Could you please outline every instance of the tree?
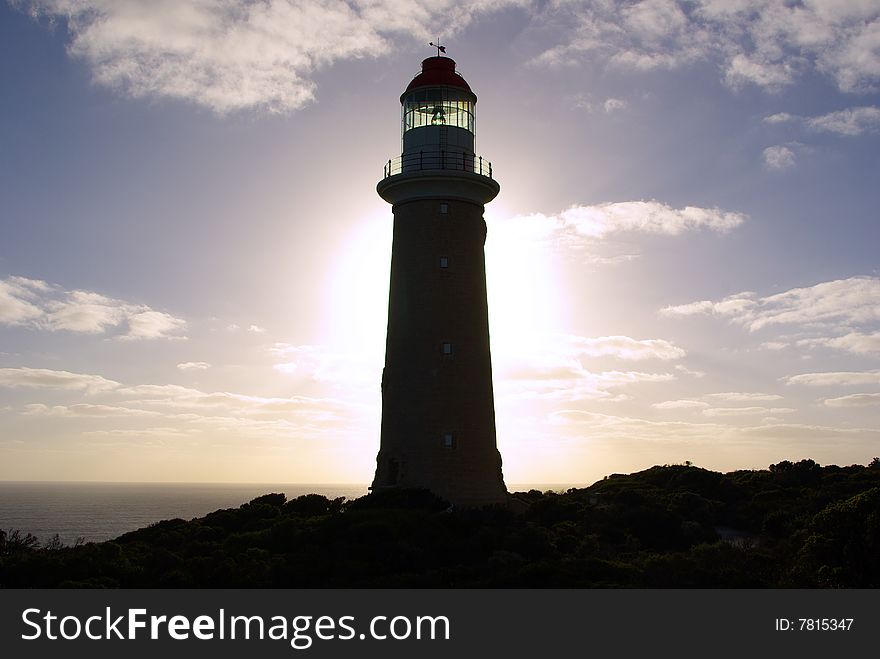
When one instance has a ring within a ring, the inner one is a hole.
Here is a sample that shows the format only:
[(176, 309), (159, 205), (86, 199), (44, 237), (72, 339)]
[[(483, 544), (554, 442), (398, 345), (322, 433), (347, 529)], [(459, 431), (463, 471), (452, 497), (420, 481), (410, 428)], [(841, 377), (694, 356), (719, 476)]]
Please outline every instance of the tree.
[(20, 553), (32, 551), (39, 546), (39, 541), (37, 537), (30, 533), (24, 534), (19, 530), (12, 530), (8, 532), (0, 530), (0, 556), (9, 556)]

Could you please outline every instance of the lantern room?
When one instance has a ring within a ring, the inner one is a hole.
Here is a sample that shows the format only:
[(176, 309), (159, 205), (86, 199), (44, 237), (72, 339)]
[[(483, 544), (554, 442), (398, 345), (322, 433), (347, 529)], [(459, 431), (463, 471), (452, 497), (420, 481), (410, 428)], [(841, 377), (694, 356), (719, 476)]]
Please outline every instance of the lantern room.
[(477, 99), (464, 79), (455, 69), (455, 61), (447, 57), (437, 56), (422, 60), (422, 70), (411, 82), (401, 97), (402, 113), (402, 138), (404, 155), (420, 152), (446, 152), (472, 155), (474, 151), (475, 121), (475, 107)]

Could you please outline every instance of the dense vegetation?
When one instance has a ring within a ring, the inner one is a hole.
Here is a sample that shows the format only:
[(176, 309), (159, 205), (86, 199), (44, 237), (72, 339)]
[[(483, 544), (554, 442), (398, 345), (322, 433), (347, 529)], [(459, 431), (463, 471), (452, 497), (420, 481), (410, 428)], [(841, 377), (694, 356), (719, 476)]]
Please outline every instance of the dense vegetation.
[(659, 466), (631, 475), (611, 475), (589, 487), (560, 493), (532, 491), (518, 494), (521, 510), (450, 510), (447, 504), (425, 491), (396, 491), (373, 494), (350, 502), (311, 494), (287, 501), (283, 494), (266, 494), (236, 509), (219, 510), (197, 520), (166, 520), (107, 542), (65, 547), (56, 542), (41, 547), (33, 536), (0, 531), (0, 585), (7, 587), (727, 587), (880, 587), (880, 459), (867, 466), (820, 466), (811, 460), (778, 463), (765, 470), (722, 474), (688, 465)]

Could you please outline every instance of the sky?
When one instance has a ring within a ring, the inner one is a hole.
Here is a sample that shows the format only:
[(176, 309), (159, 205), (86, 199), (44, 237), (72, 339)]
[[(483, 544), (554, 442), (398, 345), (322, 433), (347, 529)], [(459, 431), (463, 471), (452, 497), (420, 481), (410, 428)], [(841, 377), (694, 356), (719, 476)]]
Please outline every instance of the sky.
[(385, 161), (400, 154), (400, 96), (438, 36), (477, 95), (477, 152), (491, 161), (502, 193), (487, 206), (487, 271), (498, 440), (507, 483), (588, 484), (609, 474), (686, 461), (721, 472), (807, 458), (826, 464), (865, 464), (880, 451), (880, 7), (875, 0), (431, 0), (0, 0), (0, 480), (369, 483), (378, 447), (391, 240), (391, 208), (374, 192)]

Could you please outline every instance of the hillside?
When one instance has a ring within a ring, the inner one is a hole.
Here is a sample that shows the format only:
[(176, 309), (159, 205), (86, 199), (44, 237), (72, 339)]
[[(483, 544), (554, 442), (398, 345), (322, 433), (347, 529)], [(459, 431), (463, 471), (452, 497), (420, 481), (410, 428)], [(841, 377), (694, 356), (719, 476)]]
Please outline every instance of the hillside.
[(657, 466), (631, 475), (611, 475), (587, 488), (558, 493), (519, 492), (521, 513), (498, 509), (450, 510), (447, 504), (425, 491), (392, 491), (348, 501), (309, 494), (289, 501), (280, 492), (261, 496), (235, 509), (219, 510), (196, 520), (166, 520), (106, 542), (67, 547), (54, 543), (39, 548), (33, 538), (13, 531), (0, 532), (0, 587), (697, 587), (880, 587), (880, 460), (866, 466), (819, 466), (814, 461), (780, 462), (765, 470), (718, 473), (688, 465)]

